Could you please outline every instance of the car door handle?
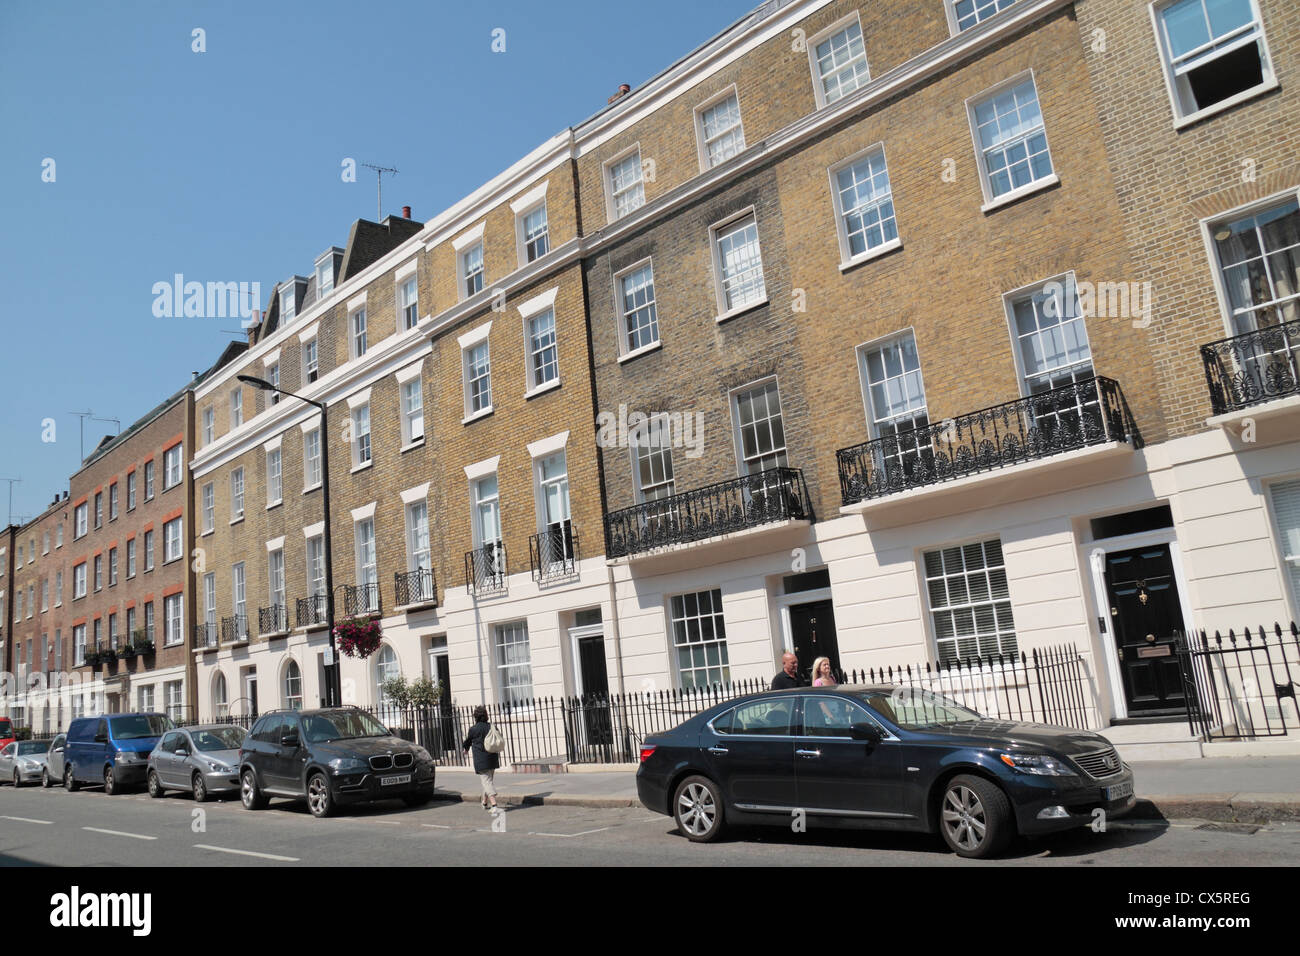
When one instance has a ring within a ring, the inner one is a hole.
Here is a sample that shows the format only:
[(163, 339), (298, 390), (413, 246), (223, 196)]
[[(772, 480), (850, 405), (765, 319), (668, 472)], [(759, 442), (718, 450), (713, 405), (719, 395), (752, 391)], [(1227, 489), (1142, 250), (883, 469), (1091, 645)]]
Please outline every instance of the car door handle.
[(728, 748), (719, 746), (709, 747), (708, 752), (717, 755), (724, 755), (728, 753)]
[(796, 750), (796, 755), (801, 757), (810, 758), (818, 758), (822, 755), (820, 750)]

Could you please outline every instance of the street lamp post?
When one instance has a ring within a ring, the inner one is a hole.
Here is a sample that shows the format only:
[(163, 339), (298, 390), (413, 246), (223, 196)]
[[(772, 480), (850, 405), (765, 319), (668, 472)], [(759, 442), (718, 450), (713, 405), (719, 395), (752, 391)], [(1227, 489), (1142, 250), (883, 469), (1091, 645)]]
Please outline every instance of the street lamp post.
[(321, 418), (320, 435), (321, 449), (324, 539), (324, 561), (326, 616), (329, 638), (331, 664), (328, 668), (327, 706), (339, 706), (341, 701), (340, 670), (335, 635), (334, 591), (332, 573), (332, 557), (329, 484), (327, 409), (325, 404), (282, 389), (262, 379), (247, 375), (238, 375), (237, 380), (264, 391), (274, 392), (301, 400), (319, 409)]

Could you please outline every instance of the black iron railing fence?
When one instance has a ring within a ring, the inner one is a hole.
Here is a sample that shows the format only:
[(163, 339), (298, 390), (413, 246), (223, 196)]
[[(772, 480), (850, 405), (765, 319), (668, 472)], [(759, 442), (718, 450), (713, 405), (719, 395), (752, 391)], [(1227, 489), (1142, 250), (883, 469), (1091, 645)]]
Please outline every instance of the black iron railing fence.
[(377, 582), (341, 586), (344, 613), (349, 617), (381, 614), (381, 606), (380, 589)]
[(221, 637), (222, 643), (231, 643), (248, 640), (247, 620), (246, 615), (239, 614), (222, 618), (221, 625)]
[(194, 646), (198, 648), (214, 648), (218, 646), (218, 638), (219, 632), (217, 622), (196, 624), (193, 628), (193, 638)]
[(1034, 395), (838, 450), (837, 458), (842, 500), (846, 505), (1112, 441), (1122, 441), (1141, 448), (1142, 442), (1117, 381), (1097, 376)]
[(769, 469), (662, 498), (644, 502), (607, 514), (604, 519), (607, 556), (613, 558), (629, 556), (669, 546), (683, 544), (791, 519), (813, 520), (813, 511), (801, 469), (782, 467)]
[(409, 572), (396, 572), (394, 576), (395, 599), (398, 607), (420, 604), (437, 604), (436, 578), (433, 569), (417, 569)]
[(1300, 713), (1297, 709), (1297, 681), (1300, 677), (1300, 628), (1294, 620), (1287, 629), (1275, 622), (1271, 633), (1262, 626), (1254, 631), (1247, 627), (1240, 635), (1230, 629), (1226, 637), (1217, 631), (1212, 639), (1203, 631), (1179, 638), (1177, 644), (1190, 730), (1203, 740), (1244, 739), (1292, 735), (1300, 731)]
[(577, 575), (578, 562), (580, 558), (578, 536), (573, 530), (571, 522), (567, 521), (529, 537), (531, 571), (534, 580), (542, 584), (571, 579)]
[(288, 631), (288, 621), (287, 606), (280, 604), (259, 608), (259, 634), (276, 634)]
[(1290, 395), (1300, 394), (1300, 318), (1237, 335), (1201, 346), (1200, 350), (1208, 384), (1213, 412), (1222, 414)]
[(326, 604), (326, 597), (322, 594), (296, 599), (296, 616), (297, 626), (304, 627), (322, 626), (327, 623)]
[(465, 553), (465, 576), (467, 588), (476, 595), (499, 593), (506, 589), (508, 578), (505, 545), (501, 542), (495, 542)]

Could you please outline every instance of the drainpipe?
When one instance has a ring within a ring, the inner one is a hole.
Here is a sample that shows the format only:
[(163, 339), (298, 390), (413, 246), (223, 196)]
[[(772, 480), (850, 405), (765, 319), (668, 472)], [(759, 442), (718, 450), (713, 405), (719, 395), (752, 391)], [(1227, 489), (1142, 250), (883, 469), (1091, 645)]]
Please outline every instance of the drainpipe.
[(618, 607), (613, 568), (606, 564), (608, 594), (612, 612), (610, 620), (617, 670), (617, 679), (618, 693), (621, 697), (625, 692), (624, 670), (623, 657), (621, 651), (621, 637), (619, 624)]

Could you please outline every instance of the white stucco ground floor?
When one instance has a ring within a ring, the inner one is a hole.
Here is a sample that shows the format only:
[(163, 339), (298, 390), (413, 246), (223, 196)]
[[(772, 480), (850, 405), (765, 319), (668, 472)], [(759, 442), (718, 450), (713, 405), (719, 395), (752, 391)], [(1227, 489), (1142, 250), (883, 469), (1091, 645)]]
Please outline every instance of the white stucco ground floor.
[[(1102, 445), (871, 500), (805, 521), (779, 523), (629, 558), (582, 560), (573, 578), (544, 587), (520, 573), (496, 596), (474, 596), (461, 583), (446, 588), (437, 607), (385, 613), (383, 648), (366, 660), (342, 659), (343, 700), (364, 706), (380, 703), (380, 681), (396, 673), (441, 681), (457, 706), (593, 693), (666, 692), (714, 682), (772, 678), (784, 650), (796, 651), (804, 668), (821, 655), (842, 671), (947, 663), (991, 654), (1016, 655), (1066, 647), (1081, 664), (1090, 724), (1104, 727), (1119, 719), (1172, 717), (1184, 708), (1172, 635), (1193, 630), (1229, 632), (1300, 619), (1300, 414), (1264, 410), (1245, 424), (1238, 417), (1194, 436), (1139, 449), (1124, 444)], [(199, 716), (319, 704), (324, 698), (327, 633), (295, 631), (281, 640), (197, 653)], [(1293, 647), (1290, 672), (1300, 674)]]
[(70, 721), (84, 715), (146, 711), (165, 712), (179, 722), (191, 718), (191, 712), (187, 706), (185, 666), (132, 669), (124, 662), (119, 662), (112, 672), (100, 672), (91, 677), (82, 672), (14, 675), (13, 692), (3, 699), (6, 712), (16, 726), (29, 727), (34, 734), (47, 735), (66, 730)]

